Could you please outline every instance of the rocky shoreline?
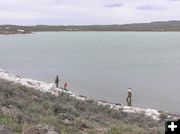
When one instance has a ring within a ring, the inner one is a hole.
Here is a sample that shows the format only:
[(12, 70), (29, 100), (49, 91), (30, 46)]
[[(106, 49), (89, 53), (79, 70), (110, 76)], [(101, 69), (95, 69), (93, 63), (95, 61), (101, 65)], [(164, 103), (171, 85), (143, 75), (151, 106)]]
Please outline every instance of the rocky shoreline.
[[(58, 96), (59, 92), (64, 92), (77, 99), (84, 101), (84, 100), (88, 100), (88, 97), (82, 95), (78, 95), (70, 91), (67, 91), (60, 88), (56, 88), (54, 84), (55, 83), (52, 83), (48, 84), (40, 81), (24, 78), (21, 77), (10, 73), (7, 71), (2, 70), (4, 69), (0, 69), (0, 78), (5, 80), (20, 84), (24, 86), (30, 87), (43, 92), (48, 92), (57, 96)], [(111, 108), (111, 109), (120, 110), (125, 111), (123, 112), (138, 113), (144, 113), (145, 115), (150, 117), (154, 119), (155, 120), (160, 120), (160, 111), (153, 109), (148, 109), (140, 108), (136, 107), (124, 106), (121, 104), (115, 104), (104, 101), (96, 101), (98, 104), (99, 105), (107, 106)], [(174, 116), (174, 118), (178, 117), (178, 115), (169, 113), (169, 116)]]
[[(104, 128), (103, 133), (107, 132), (109, 127), (112, 127), (112, 124), (117, 124), (114, 122), (123, 122), (122, 125), (126, 124), (135, 125), (139, 128), (139, 127), (144, 130), (140, 130), (144, 132), (148, 130), (149, 132), (149, 127), (152, 129), (153, 133), (159, 133), (164, 131), (164, 123), (165, 119), (176, 119), (180, 117), (177, 115), (164, 112), (153, 109), (146, 109), (142, 108), (125, 106), (120, 104), (115, 104), (103, 101), (92, 100), (85, 96), (75, 94), (75, 93), (55, 87), (54, 83), (48, 84), (40, 81), (29, 79), (23, 78), (19, 76), (12, 74), (7, 71), (0, 69), (0, 89), (3, 90), (5, 99), (3, 99), (4, 102), (0, 102), (1, 106), (0, 113), (13, 113), (15, 108), (17, 112), (19, 109), (19, 104), (15, 107), (11, 105), (4, 106), (3, 104), (6, 104), (8, 99), (11, 99), (11, 95), (15, 94), (8, 92), (13, 92), (12, 89), (14, 88), (15, 92), (21, 92), (21, 89), (27, 91), (23, 93), (25, 97), (22, 101), (26, 104), (26, 99), (28, 95), (26, 92), (36, 94), (42, 94), (42, 97), (35, 97), (35, 99), (39, 100), (37, 103), (44, 98), (44, 95), (49, 94), (50, 98), (55, 97), (55, 101), (47, 102), (49, 106), (50, 105), (60, 99), (60, 103), (62, 103), (60, 107), (55, 107), (54, 112), (61, 114), (65, 109), (66, 113), (71, 115), (62, 120), (62, 124), (66, 125), (69, 132), (69, 126), (76, 128), (76, 125), (73, 125), (74, 122), (70, 119), (69, 119), (72, 115), (73, 111), (79, 111), (73, 116), (73, 120), (79, 120), (79, 116), (74, 119), (74, 117), (80, 114), (79, 113), (83, 114), (81, 121), (85, 119), (84, 115), (85, 116), (91, 117), (97, 115), (103, 119), (97, 120), (99, 127), (94, 127), (98, 124), (92, 126), (96, 134), (97, 129), (102, 129)], [(87, 123), (83, 128), (82, 132), (89, 130), (87, 126), (91, 124)], [(67, 107), (73, 107), (74, 110), (72, 111), (70, 112)], [(24, 115), (27, 112), (19, 112), (23, 114), (23, 118), (29, 118)], [(33, 94), (30, 98), (34, 101)], [(14, 101), (11, 103), (21, 103), (19, 102)], [(36, 107), (41, 107), (38, 103)], [(65, 106), (64, 110), (60, 108)], [(105, 123), (109, 122), (110, 126)], [(0, 118), (0, 126), (1, 124), (1, 116)], [(44, 128), (43, 124), (37, 126), (42, 126)], [(108, 120), (108, 121), (102, 121), (99, 120)], [(28, 117), (31, 113), (28, 113)], [(47, 128), (53, 128), (48, 126)], [(78, 131), (82, 131), (79, 128)], [(125, 131), (123, 130), (117, 130), (120, 131)], [(15, 89), (14, 87), (19, 87)], [(32, 129), (31, 127), (27, 129)], [(8, 91), (8, 87), (10, 90)], [(26, 107), (24, 110), (26, 111)], [(102, 124), (106, 124), (105, 126)], [(26, 131), (28, 130), (23, 130)]]

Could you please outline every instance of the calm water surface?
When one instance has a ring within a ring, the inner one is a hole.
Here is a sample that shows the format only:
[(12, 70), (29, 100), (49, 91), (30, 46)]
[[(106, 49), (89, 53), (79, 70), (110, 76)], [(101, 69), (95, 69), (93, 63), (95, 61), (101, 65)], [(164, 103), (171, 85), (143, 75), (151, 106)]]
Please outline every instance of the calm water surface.
[(53, 82), (56, 75), (59, 74), (61, 85), (66, 81), (69, 83), (71, 90), (79, 94), (85, 95), (95, 99), (104, 100), (126, 104), (125, 98), (127, 94), (127, 90), (130, 86), (133, 91), (133, 105), (136, 106), (150, 108), (155, 108), (161, 110), (166, 110), (171, 112), (180, 113), (180, 44), (180, 33), (176, 32), (43, 32), (30, 35), (20, 35), (0, 36), (0, 68), (6, 69), (11, 72), (22, 76), (47, 82)]

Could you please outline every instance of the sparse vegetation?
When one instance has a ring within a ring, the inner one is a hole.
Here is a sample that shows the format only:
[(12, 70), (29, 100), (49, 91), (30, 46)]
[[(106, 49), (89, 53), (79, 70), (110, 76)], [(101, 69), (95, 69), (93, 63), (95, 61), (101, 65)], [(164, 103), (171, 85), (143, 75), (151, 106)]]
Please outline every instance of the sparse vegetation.
[[(10, 82), (4, 80), (0, 80), (0, 126), (3, 127), (4, 131), (10, 131), (8, 132), (27, 134), (29, 130), (34, 134), (40, 133), (44, 134), (50, 131), (63, 134), (79, 134), (83, 133), (92, 134), (130, 134), (157, 134), (164, 133), (163, 120), (159, 122), (140, 114), (129, 114), (122, 111), (116, 111), (104, 106), (100, 106), (92, 100), (82, 101), (74, 98), (65, 93), (60, 93), (58, 97), (55, 96), (49, 93), (45, 93)], [(1, 128), (0, 131), (1, 134)]]

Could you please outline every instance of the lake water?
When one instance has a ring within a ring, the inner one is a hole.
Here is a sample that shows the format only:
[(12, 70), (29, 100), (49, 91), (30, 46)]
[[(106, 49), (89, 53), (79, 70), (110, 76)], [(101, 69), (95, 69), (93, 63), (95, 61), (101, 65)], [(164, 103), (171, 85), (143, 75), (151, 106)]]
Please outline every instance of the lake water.
[(53, 82), (56, 75), (59, 74), (61, 86), (66, 80), (71, 90), (79, 94), (85, 95), (91, 98), (126, 104), (127, 89), (131, 86), (133, 93), (133, 105), (138, 107), (153, 108), (161, 110), (166, 110), (171, 112), (180, 113), (180, 43), (180, 32), (44, 32), (27, 35), (16, 35), (0, 36), (0, 68), (5, 69), (13, 73), (21, 76), (48, 82)]

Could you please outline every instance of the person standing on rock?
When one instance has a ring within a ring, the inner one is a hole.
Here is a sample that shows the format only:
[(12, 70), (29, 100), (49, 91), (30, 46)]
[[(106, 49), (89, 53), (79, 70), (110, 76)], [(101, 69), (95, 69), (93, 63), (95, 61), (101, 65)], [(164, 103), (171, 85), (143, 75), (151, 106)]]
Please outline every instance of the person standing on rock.
[(127, 100), (126, 98), (127, 104), (128, 106), (132, 106), (132, 93), (131, 88), (128, 89), (128, 93)]
[(64, 90), (67, 90), (67, 82), (65, 82), (64, 86)]
[(57, 74), (55, 81), (56, 88), (60, 87), (59, 86), (59, 79)]

